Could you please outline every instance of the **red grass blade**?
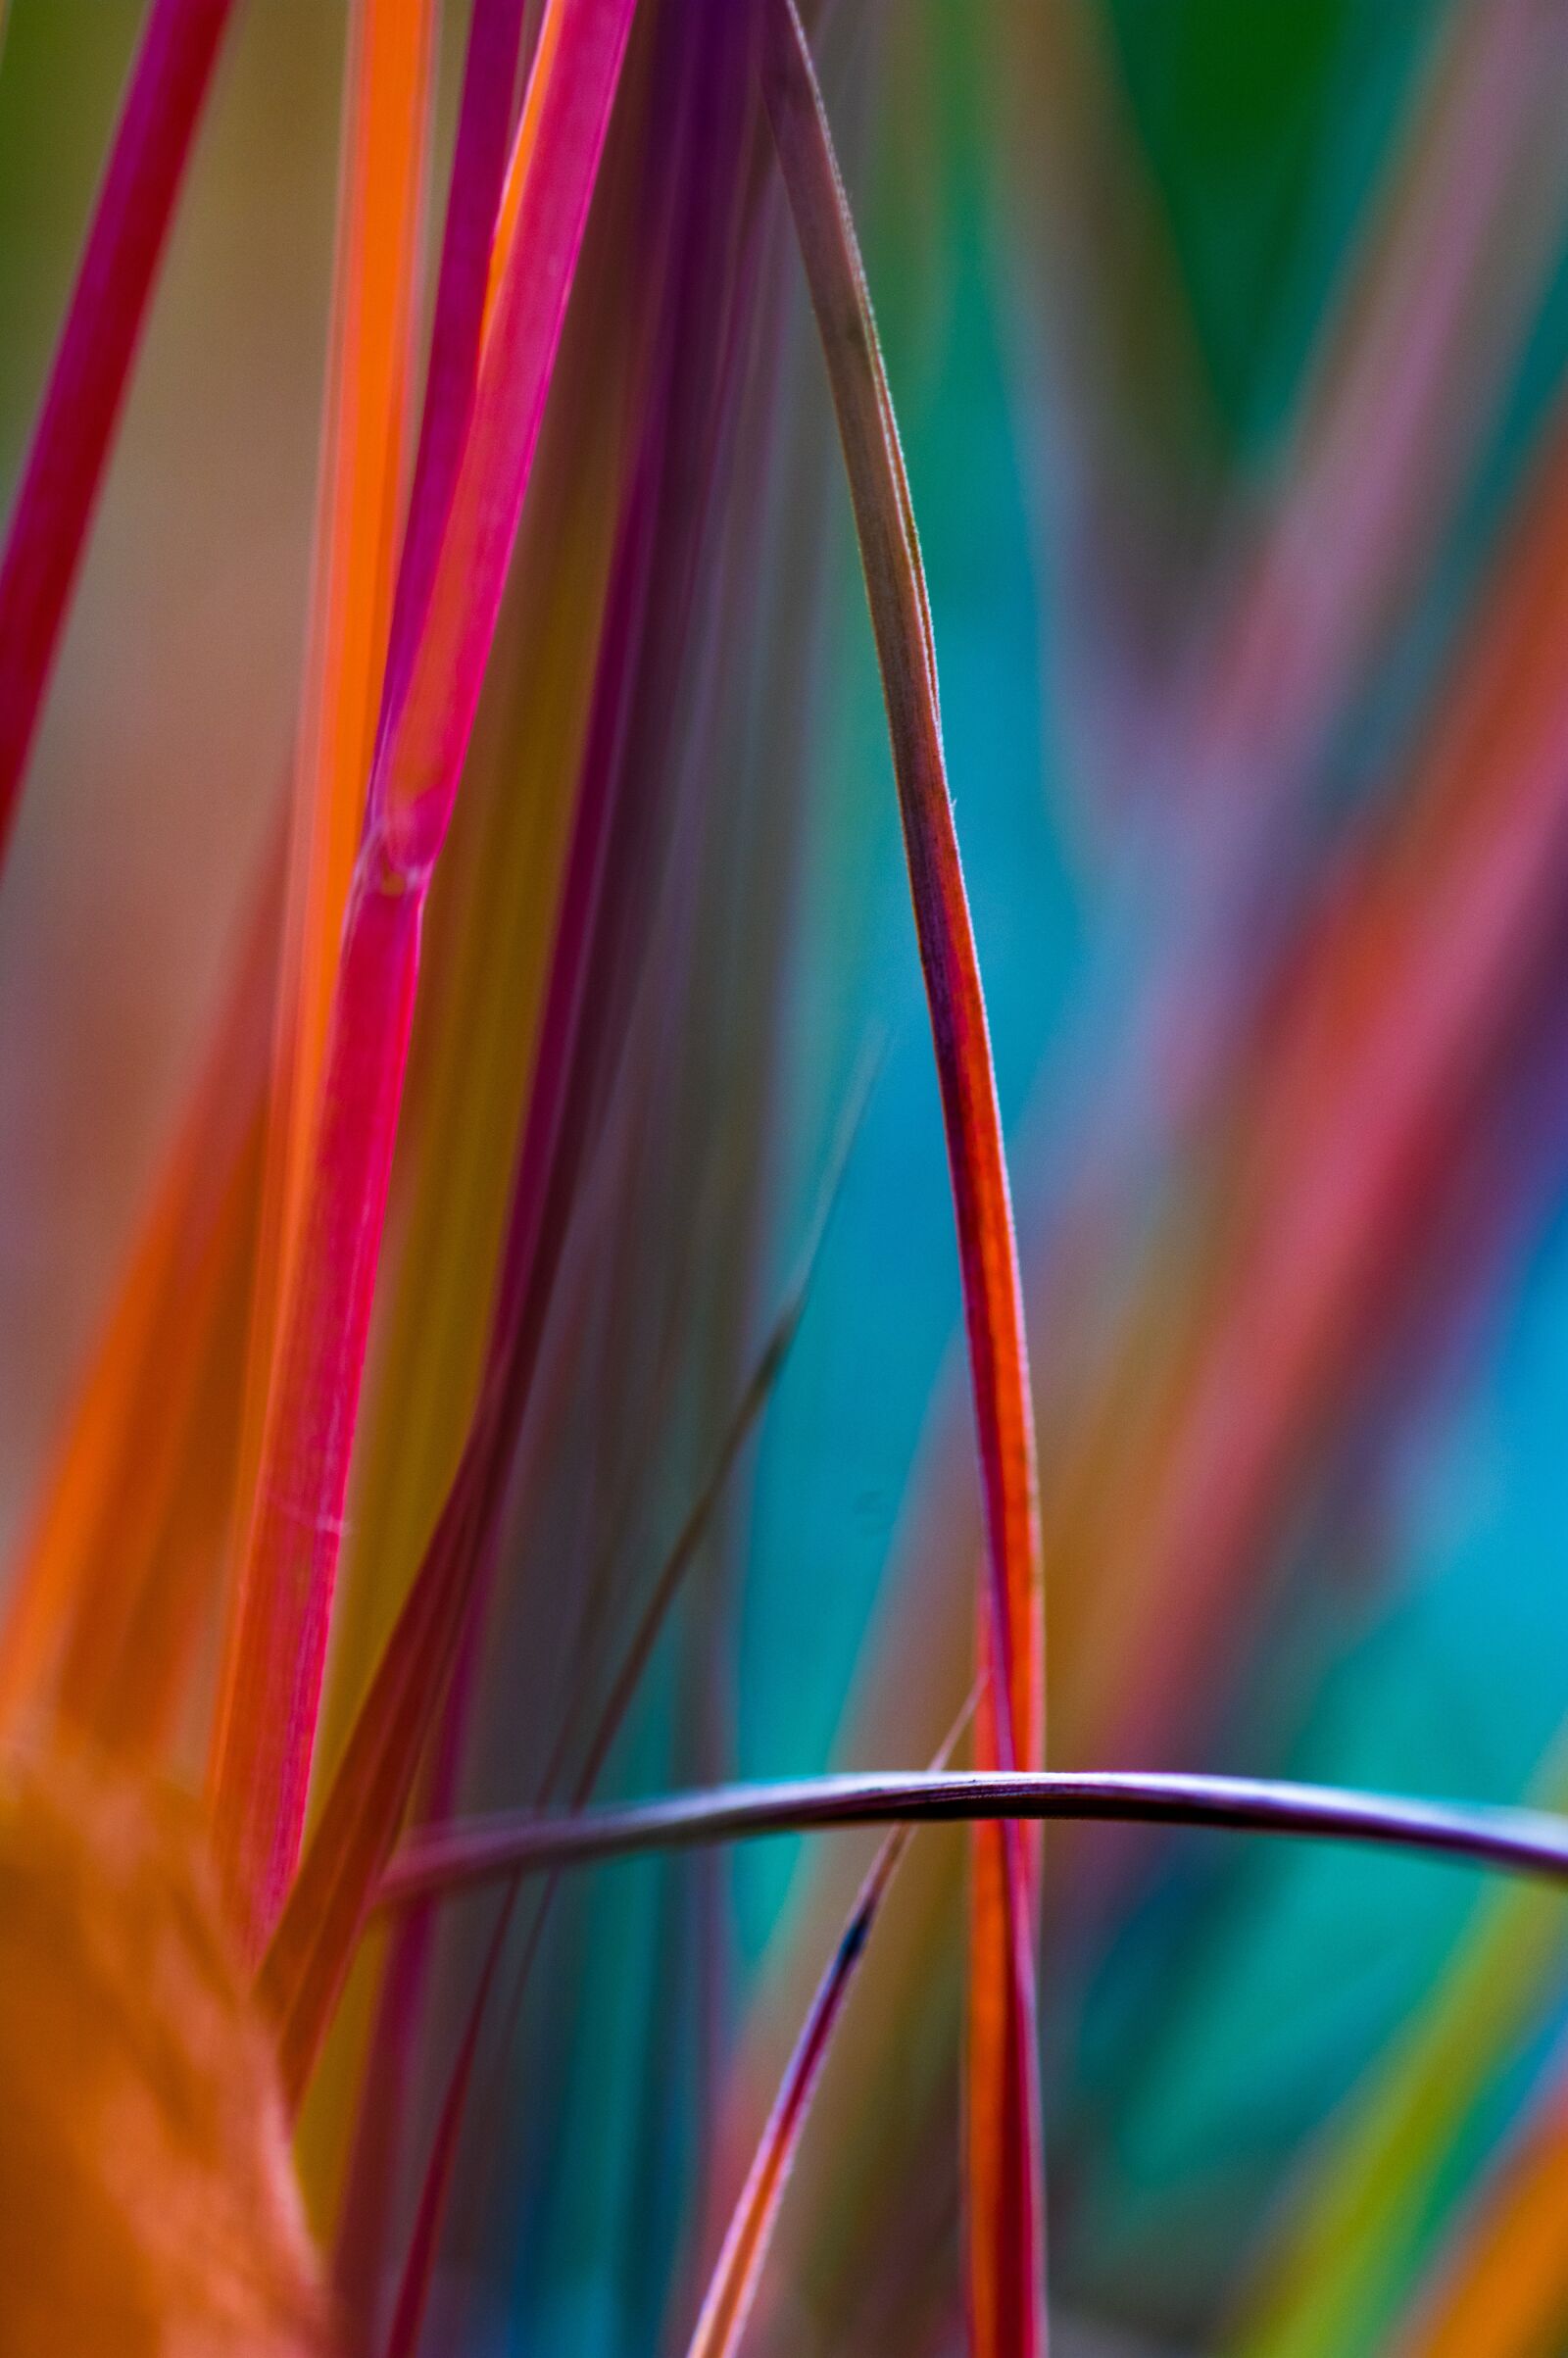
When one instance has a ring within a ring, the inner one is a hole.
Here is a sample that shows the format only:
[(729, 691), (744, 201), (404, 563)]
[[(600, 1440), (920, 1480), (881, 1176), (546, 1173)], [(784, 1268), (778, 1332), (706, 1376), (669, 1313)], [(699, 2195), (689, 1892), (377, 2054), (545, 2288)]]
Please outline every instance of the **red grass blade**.
[(510, 1813), (425, 1830), (406, 1842), (382, 1882), (376, 1905), (393, 1909), (514, 1876), (672, 1849), (778, 1835), (890, 1824), (971, 1824), (997, 1818), (1033, 1823), (1154, 1824), (1369, 1844), (1568, 1884), (1568, 1817), (1527, 1808), (1460, 1805), (1280, 1781), (1154, 1772), (969, 1772), (850, 1774), (713, 1788), (638, 1804), (576, 1810)]
[[(884, 686), (919, 942), (933, 1025), (955, 1204), (986, 1513), (990, 1589), (982, 1613), (983, 1658), (998, 1674), (986, 1681), (976, 1741), (1004, 1771), (1043, 1756), (1043, 1646), (1040, 1542), (1033, 1422), (1020, 1282), (981, 985), (953, 821), (942, 745), (934, 643), (912, 509), (864, 275), (818, 89), (793, 0), (769, 0), (763, 88), (823, 343), (845, 455)], [(973, 2344), (985, 2358), (1042, 2347), (1043, 2185), (1037, 2111), (1032, 1937), (1039, 1851), (1000, 1829), (976, 1840), (967, 2088), (968, 2285)]]
[(408, 1044), (423, 900), (455, 799), (635, 0), (555, 0), (542, 28), (516, 148), (524, 163), (514, 226), (496, 292), (474, 409), (405, 699), (384, 720), (334, 1005), (320, 1133), (281, 1343), (281, 1373), (269, 1418), (243, 1585), (236, 1662), (215, 1754), (214, 1800), (219, 1855), (245, 1927), (259, 1944), (273, 1921), (298, 1857), (367, 1335)]
[(4, 857), (21, 786), (89, 522), (181, 181), (233, 0), (153, 0), (111, 151), (0, 564), (0, 865)]

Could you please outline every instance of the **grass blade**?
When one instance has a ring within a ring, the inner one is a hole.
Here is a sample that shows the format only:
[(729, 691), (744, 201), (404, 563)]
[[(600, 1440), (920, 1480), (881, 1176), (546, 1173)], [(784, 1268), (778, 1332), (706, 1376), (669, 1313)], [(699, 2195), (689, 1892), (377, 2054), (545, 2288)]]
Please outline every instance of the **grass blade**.
[[(596, 1098), (637, 1097), (635, 979), (648, 950), (648, 878), (669, 811), (670, 730), (727, 400), (735, 311), (745, 294), (730, 258), (727, 205), (711, 201), (714, 175), (734, 169), (733, 138), (714, 147), (696, 109), (678, 103), (679, 137), (650, 140), (640, 232), (679, 261), (672, 284), (655, 268), (642, 424), (633, 439), (598, 641), (596, 674), (549, 977), (516, 1163), (481, 1394), (453, 1486), (378, 1665), (263, 1970), (293, 2088), (303, 2087), (380, 1872), (389, 1856), (462, 1636), (485, 1589), (518, 1436), (533, 1405), (536, 1366), (584, 1180), (595, 1156)], [(733, 40), (694, 50), (665, 20), (675, 78), (706, 84), (721, 71), (731, 86), (708, 120), (734, 126), (750, 65)], [(600, 1142), (612, 1158), (624, 1150), (617, 1118)]]
[(243, 1922), (259, 1946), (274, 1918), (298, 1857), (368, 1321), (408, 1045), (423, 900), (452, 811), (635, 0), (558, 0), (542, 32), (518, 138), (524, 186), (495, 303), (474, 409), (407, 693), (387, 721), (372, 779), (328, 1041), (323, 1115), (290, 1291), (247, 1551), (232, 1677), (215, 1753), (213, 1786), (219, 1855)]
[(490, 1992), (501, 1962), (519, 1886), (514, 1883), (505, 1898), (491, 1939), (442, 2103), (402, 2271), (386, 2344), (386, 2358), (416, 2358), (457, 2155), (458, 2141)]
[[(403, 1726), (427, 1712), (426, 1691), (453, 1640), (454, 1607), (441, 1577), (471, 1531), (472, 1494), (488, 1421), (482, 1416), (434, 1542), (387, 1648), (378, 1680), (323, 1813), (322, 1823), (264, 1966), (263, 1987), (280, 2030), (286, 2086), (297, 2095), (309, 2074), (408, 1792), (414, 1744)], [(764, 1407), (800, 1323), (817, 1255), (875, 1070), (874, 1052), (861, 1060), (799, 1261), (701, 1489), (661, 1566), (596, 1719), (586, 1758), (575, 1779), (573, 1807), (587, 1802), (677, 1592), (699, 1548), (736, 1458)]]
[(831, 2038), (852, 1987), (878, 1911), (908, 1839), (908, 1830), (899, 1829), (884, 1841), (817, 1991), (785, 2073), (716, 2263), (688, 2350), (688, 2358), (733, 2358), (751, 2310), (786, 2185)]
[[(909, 493), (864, 275), (807, 44), (792, 0), (769, 0), (762, 85), (820, 329), (848, 472), (883, 682), (948, 1141), (985, 1503), (989, 1588), (980, 1615), (985, 1682), (976, 1735), (981, 1755), (1005, 1770), (1039, 1761), (1043, 1745), (1043, 1638), (1040, 1533), (1033, 1420), (1019, 1273), (984, 1003), (953, 820), (942, 743), (933, 632)], [(1042, 2346), (1043, 2172), (1039, 2137), (1032, 1934), (1039, 1860), (1013, 1829), (980, 1835), (975, 1849), (967, 2088), (968, 2293), (974, 2345), (984, 2358)]]
[(1297, 1837), (1421, 1852), (1496, 1871), (1568, 1884), (1568, 1818), (1535, 1809), (1445, 1803), (1280, 1781), (1137, 1772), (969, 1772), (848, 1774), (710, 1789), (645, 1803), (575, 1811), (517, 1812), (425, 1831), (408, 1841), (383, 1880), (376, 1904), (392, 1909), (519, 1874), (779, 1834), (895, 1824), (971, 1824), (1004, 1816), (1017, 1822), (1149, 1824)]
[[(40, 1705), (46, 1680), (74, 1626), (102, 1633), (112, 1597), (124, 1584), (144, 1590), (189, 1543), (192, 1498), (203, 1494), (203, 1459), (195, 1432), (214, 1383), (221, 1384), (222, 1327), (193, 1316), (193, 1292), (212, 1309), (249, 1281), (255, 1206), (244, 1176), (266, 1103), (282, 883), (281, 838), (267, 862), (213, 1039), (56, 1449), (53, 1462), (12, 1573), (0, 1635), (0, 1726)], [(148, 1368), (159, 1368), (162, 1382), (150, 1388)]]
[(387, 703), (398, 702), (423, 614), (454, 482), (470, 419), (480, 359), (491, 256), (504, 178), (522, 26), (523, 0), (475, 0), (468, 36), (420, 429), (390, 634)]
[(4, 859), (16, 806), (77, 567), (172, 215), (233, 0), (152, 0), (0, 563), (0, 864)]
[[(687, 2358), (733, 2358), (752, 2308), (784, 2191), (827, 2049), (867, 1943), (876, 1917), (909, 1839), (911, 1829), (902, 1826), (886, 1838), (862, 1884), (848, 1922), (816, 1990), (787, 2066), (711, 2275)], [(931, 1764), (934, 1772), (945, 1768), (978, 1698), (972, 1696)]]
[[(295, 748), (288, 875), (258, 1260), (247, 1352), (244, 1427), (233, 1515), (232, 1568), (236, 1571), (250, 1520), (275, 1364), (278, 1323), (295, 1249), (314, 1142), (326, 1032), (385, 665), (408, 420), (432, 57), (431, 0), (405, 6), (356, 0), (349, 17), (327, 382), (315, 529), (307, 668)], [(238, 1633), (231, 1596), (220, 1697), (239, 1673), (231, 1652)]]

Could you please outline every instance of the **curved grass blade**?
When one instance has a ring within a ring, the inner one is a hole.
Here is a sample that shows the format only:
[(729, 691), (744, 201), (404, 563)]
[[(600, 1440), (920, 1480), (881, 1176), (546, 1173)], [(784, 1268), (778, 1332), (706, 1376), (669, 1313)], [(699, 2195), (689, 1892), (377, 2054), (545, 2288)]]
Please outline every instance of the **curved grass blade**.
[(152, 0), (0, 562), (0, 866), (4, 859), (20, 790), (87, 531), (180, 186), (233, 0)]
[(849, 1774), (714, 1788), (639, 1804), (571, 1811), (516, 1812), (426, 1830), (404, 1844), (380, 1886), (377, 1906), (392, 1909), (515, 1875), (774, 1835), (895, 1824), (971, 1824), (1004, 1817), (1020, 1823), (1084, 1822), (1159, 1825), (1295, 1837), (1392, 1848), (1568, 1885), (1568, 1818), (1536, 1809), (1454, 1804), (1281, 1781), (1137, 1772), (952, 1772)]
[[(909, 493), (864, 274), (807, 43), (792, 0), (769, 0), (762, 85), (822, 340), (848, 473), (883, 683), (947, 1133), (985, 1502), (989, 1594), (981, 1608), (981, 1654), (987, 1670), (977, 1733), (979, 1753), (1005, 1771), (1043, 1757), (1043, 1608), (1034, 1430), (1019, 1273), (984, 1003), (953, 819), (942, 744), (933, 632)], [(980, 1834), (975, 1848), (965, 2124), (969, 2307), (974, 2347), (986, 2358), (1043, 2347), (1043, 2170), (1039, 2133), (1032, 1930), (1038, 1888), (1038, 1848), (1009, 1828)]]
[(909, 1829), (900, 1828), (884, 1840), (814, 1997), (783, 2078), (731, 2221), (688, 2350), (688, 2358), (733, 2358), (755, 2299), (760, 2271), (770, 2243), (781, 2200), (831, 2038), (850, 1991), (879, 1909), (909, 1838)]
[[(710, 2281), (687, 2358), (733, 2358), (752, 2308), (785, 2187), (831, 2038), (850, 1991), (878, 1912), (913, 1830), (901, 1826), (885, 1839), (863, 1882), (844, 1931), (816, 1991), (787, 2066)], [(933, 1773), (945, 1768), (975, 1707), (979, 1694), (972, 1695), (932, 1763)]]
[(231, 1675), (215, 1751), (213, 1786), (218, 1854), (243, 1925), (259, 1948), (273, 1922), (298, 1857), (373, 1286), (408, 1047), (423, 903), (454, 804), (635, 0), (556, 0), (536, 56), (518, 137), (524, 186), (492, 315), (473, 411), (405, 698), (384, 719), (333, 1003), (320, 1127), (284, 1318), (246, 1559)]
[[(1504, 2056), (1539, 2035), (1554, 1994), (1563, 1930), (1549, 1891), (1517, 1883), (1489, 1892), (1442, 1979), (1406, 2027), (1396, 2048), (1356, 2096), (1299, 2190), (1278, 2244), (1266, 2254), (1224, 2347), (1223, 2358), (1294, 2358), (1361, 2333), (1396, 2272), (1405, 2275), (1437, 2202), (1437, 2184), (1469, 2113)], [(1551, 1810), (1568, 1807), (1560, 1747), (1544, 1787)]]

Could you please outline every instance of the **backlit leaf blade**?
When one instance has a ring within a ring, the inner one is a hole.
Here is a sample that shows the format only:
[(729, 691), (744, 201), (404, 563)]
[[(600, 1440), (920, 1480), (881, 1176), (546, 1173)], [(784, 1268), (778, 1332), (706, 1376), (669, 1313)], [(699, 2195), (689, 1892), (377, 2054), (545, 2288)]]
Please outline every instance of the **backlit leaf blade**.
[(455, 799), (632, 14), (633, 0), (558, 0), (541, 34), (518, 138), (524, 188), (492, 317), (475, 403), (405, 700), (384, 720), (334, 998), (320, 1132), (282, 1322), (278, 1370), (264, 1442), (232, 1661), (213, 1762), (218, 1852), (242, 1918), (259, 1941), (274, 1918), (298, 1857), (370, 1307), (409, 1037), (423, 900)]
[[(986, 1679), (976, 1736), (983, 1754), (1004, 1769), (1035, 1764), (1043, 1747), (1043, 1640), (1040, 1535), (1033, 1420), (1019, 1274), (984, 1004), (953, 821), (942, 745), (933, 634), (906, 478), (859, 255), (805, 37), (791, 0), (772, 0), (765, 16), (764, 92), (820, 329), (848, 470), (882, 674), (948, 1140), (984, 1493), (989, 1585), (980, 1609)], [(968, 2290), (973, 2345), (985, 2358), (1042, 2347), (1043, 2178), (1038, 2116), (1033, 1933), (1039, 1858), (1016, 1830), (995, 1830), (977, 1840), (971, 1933), (970, 2054), (966, 2088)]]

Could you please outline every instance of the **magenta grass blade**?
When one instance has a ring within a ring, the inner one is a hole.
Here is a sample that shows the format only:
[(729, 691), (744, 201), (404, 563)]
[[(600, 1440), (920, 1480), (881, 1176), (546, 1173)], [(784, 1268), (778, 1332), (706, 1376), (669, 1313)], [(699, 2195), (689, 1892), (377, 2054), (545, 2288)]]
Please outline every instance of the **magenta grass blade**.
[[(486, 1588), (510, 1468), (531, 1400), (540, 1347), (594, 1129), (596, 1097), (612, 1079), (636, 1035), (628, 1000), (658, 841), (671, 723), (727, 392), (731, 306), (741, 300), (729, 276), (728, 208), (711, 200), (715, 172), (734, 168), (700, 132), (701, 119), (685, 121), (679, 145), (654, 179), (643, 219), (652, 287), (664, 287), (663, 252), (682, 259), (653, 318), (639, 435), (631, 453), (599, 641), (585, 748), (492, 1321), (481, 1399), (449, 1498), (373, 1677), (262, 1969), (263, 1993), (277, 2025), (286, 2085), (296, 2096), (306, 2084), (378, 1879), (391, 1852), (457, 1648)], [(707, 77), (717, 63), (735, 90), (746, 85), (717, 43), (686, 54)], [(742, 119), (732, 102), (716, 118), (734, 128)], [(732, 32), (743, 21), (719, 14), (714, 23)]]
[(21, 485), (0, 566), (0, 865), (4, 860), (21, 786), (83, 546), (179, 189), (233, 0), (152, 0)]
[(476, 1888), (500, 1879), (666, 1850), (790, 1834), (889, 1824), (970, 1824), (1000, 1817), (1034, 1823), (1088, 1821), (1241, 1832), (1367, 1844), (1568, 1884), (1568, 1818), (1525, 1808), (1466, 1805), (1279, 1781), (1136, 1772), (928, 1773), (851, 1774), (714, 1788), (639, 1804), (569, 1811), (516, 1812), (425, 1830), (406, 1842), (383, 1879), (376, 1904), (389, 1909)]
[(243, 1931), (257, 1950), (264, 1944), (298, 1860), (371, 1301), (406, 1059), (423, 903), (451, 815), (636, 0), (553, 0), (541, 29), (516, 147), (520, 190), (496, 289), (478, 386), (405, 695), (384, 717), (334, 1003), (319, 1137), (280, 1347), (281, 1374), (269, 1414), (240, 1598), (238, 1636), (215, 1747), (213, 1793), (218, 1856)]
[[(909, 491), (864, 272), (807, 43), (792, 0), (770, 0), (764, 18), (763, 91), (817, 318), (847, 467), (884, 691), (948, 1143), (985, 1505), (989, 1590), (981, 1604), (981, 1655), (989, 1669), (976, 1735), (981, 1757), (1004, 1771), (1040, 1762), (1044, 1738), (1044, 1639), (1035, 1440), (1020, 1278), (983, 994), (954, 823), (942, 742), (934, 637)], [(978, 1835), (974, 1861), (965, 2127), (969, 2316), (979, 2358), (1029, 2358), (1044, 2345), (1043, 2255), (1044, 2196), (1037, 2082), (1033, 1925), (1038, 1890), (1038, 1846), (1010, 1826)]]
[(479, 368), (486, 293), (506, 162), (522, 28), (523, 0), (474, 0), (466, 51), (418, 444), (391, 620), (384, 704), (390, 710), (400, 703), (432, 577), (455, 479), (472, 412)]

